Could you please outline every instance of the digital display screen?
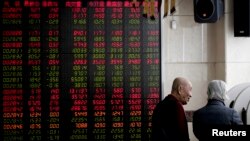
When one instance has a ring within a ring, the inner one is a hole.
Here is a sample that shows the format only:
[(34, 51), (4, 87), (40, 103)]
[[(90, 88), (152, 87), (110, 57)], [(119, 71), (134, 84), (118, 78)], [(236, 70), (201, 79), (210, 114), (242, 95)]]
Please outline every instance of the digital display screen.
[[(161, 66), (160, 33), (160, 16), (157, 10), (158, 4), (157, 0), (152, 3), (139, 1), (87, 0), (1, 0), (0, 45), (1, 59), (0, 68), (1, 80), (0, 87), (1, 91), (0, 96), (0, 141), (57, 140), (90, 140), (120, 141), (143, 140), (149, 140), (151, 131), (151, 121), (153, 109), (161, 98)], [(154, 20), (142, 16), (145, 11), (150, 11), (154, 5)]]

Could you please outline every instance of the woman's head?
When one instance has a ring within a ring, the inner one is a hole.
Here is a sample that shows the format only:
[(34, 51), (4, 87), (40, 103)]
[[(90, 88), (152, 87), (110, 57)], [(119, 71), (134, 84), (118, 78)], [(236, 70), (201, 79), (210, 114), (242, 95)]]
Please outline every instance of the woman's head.
[(226, 94), (227, 90), (226, 87), (226, 83), (224, 81), (220, 80), (211, 80), (213, 81), (209, 82), (207, 91), (208, 99), (214, 99), (223, 101), (229, 98), (227, 96)]

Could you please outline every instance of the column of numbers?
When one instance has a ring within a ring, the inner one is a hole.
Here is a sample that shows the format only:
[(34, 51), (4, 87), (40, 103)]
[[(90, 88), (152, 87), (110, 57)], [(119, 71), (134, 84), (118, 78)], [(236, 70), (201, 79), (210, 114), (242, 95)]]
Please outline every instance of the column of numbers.
[(48, 103), (45, 103), (48, 105), (49, 109), (49, 113), (47, 119), (48, 124), (48, 128), (47, 132), (49, 141), (50, 140), (59, 140), (59, 133), (60, 127), (59, 120), (60, 112), (59, 114), (60, 109), (59, 104), (60, 95), (59, 82), (59, 75), (60, 69), (59, 71), (60, 66), (59, 53), (59, 8), (48, 8), (48, 13), (46, 23), (46, 36), (47, 50), (45, 50), (46, 70), (46, 88), (48, 93), (45, 95), (49, 95), (47, 98)]
[(89, 16), (90, 21), (89, 25), (93, 26), (92, 27), (89, 31), (89, 47), (91, 48), (90, 61), (90, 68), (91, 72), (90, 73), (91, 89), (90, 93), (93, 100), (92, 99), (93, 111), (93, 130), (92, 132), (94, 141), (95, 140), (105, 140), (106, 138), (106, 93), (107, 95), (106, 86), (106, 57), (105, 52), (106, 54), (105, 27), (105, 14), (104, 1), (93, 1), (88, 3), (91, 8), (88, 10), (91, 10), (90, 15), (92, 16)]
[(106, 36), (107, 42), (108, 67), (108, 71), (110, 72), (107, 77), (110, 78), (109, 80), (110, 96), (109, 108), (111, 118), (109, 118), (111, 124), (110, 135), (111, 140), (117, 140), (121, 141), (124, 140), (124, 132), (125, 134), (124, 127), (125, 127), (124, 122), (124, 57), (123, 44), (124, 40), (123, 25), (123, 13), (122, 2), (117, 1), (115, 2), (108, 2), (107, 5), (106, 12), (107, 18), (106, 16), (107, 26), (106, 31), (108, 31)]
[(143, 69), (144, 87), (144, 99), (145, 110), (144, 112), (146, 116), (145, 115), (144, 125), (145, 129), (144, 131), (146, 134), (145, 139), (148, 140), (150, 139), (152, 123), (152, 117), (153, 111), (157, 103), (159, 103), (160, 99), (160, 68), (160, 41), (159, 20), (159, 15), (157, 12), (154, 14), (156, 18), (157, 19), (153, 20), (144, 19), (143, 26), (143, 48), (144, 46), (143, 53)]
[(87, 57), (88, 53), (87, 46), (87, 29), (86, 24), (87, 12), (87, 8), (72, 8), (73, 36), (73, 47), (72, 51), (73, 59), (73, 64), (71, 80), (71, 86), (70, 93), (73, 105), (72, 104), (71, 111), (73, 116), (71, 120), (72, 123), (74, 128), (73, 127), (73, 132), (71, 137), (69, 138), (72, 140), (84, 139), (88, 139), (87, 135), (88, 131), (87, 129), (88, 127), (88, 117), (87, 119), (88, 113), (87, 109), (88, 100), (87, 77), (88, 73), (87, 71), (88, 67), (87, 64), (88, 62)]
[(128, 132), (129, 136), (129, 140), (141, 140), (142, 138), (142, 114), (142, 93), (143, 95), (142, 86), (142, 57), (141, 53), (142, 49), (141, 38), (142, 40), (142, 34), (140, 30), (141, 24), (140, 15), (141, 17), (141, 12), (142, 12), (140, 7), (132, 7), (131, 2), (130, 5), (125, 5), (128, 7), (125, 14), (127, 18), (126, 21), (127, 26), (125, 30), (126, 32), (126, 56), (127, 66), (126, 70), (128, 86), (127, 85), (128, 89), (127, 95), (128, 93), (128, 98), (127, 103), (129, 107), (129, 121), (128, 119), (129, 127)]
[[(2, 90), (3, 98), (3, 104), (2, 102), (3, 110), (3, 128), (4, 132), (3, 135), (3, 139), (7, 141), (16, 140), (22, 140), (23, 138), (23, 97), (24, 93), (23, 88), (23, 57), (22, 52), (23, 54), (23, 43), (22, 45), (23, 37), (23, 32), (21, 27), (22, 21), (22, 13), (23, 9), (20, 7), (12, 7), (10, 8), (2, 9), (2, 23), (3, 27), (2, 38), (2, 45), (3, 49), (2, 58), (2, 62), (3, 68), (1, 68), (3, 73), (2, 80), (3, 92)], [(10, 4), (6, 1), (3, 5), (10, 6)]]
[(29, 97), (28, 101), (29, 113), (29, 124), (30, 122), (29, 129), (29, 139), (32, 140), (41, 140), (41, 109), (41, 78), (41, 47), (40, 40), (41, 42), (40, 33), (40, 16), (41, 18), (40, 12), (40, 8), (38, 7), (32, 7), (29, 9), (28, 20), (29, 29), (28, 32), (28, 55), (27, 53), (28, 59), (28, 66), (29, 72), (28, 70), (29, 82)]

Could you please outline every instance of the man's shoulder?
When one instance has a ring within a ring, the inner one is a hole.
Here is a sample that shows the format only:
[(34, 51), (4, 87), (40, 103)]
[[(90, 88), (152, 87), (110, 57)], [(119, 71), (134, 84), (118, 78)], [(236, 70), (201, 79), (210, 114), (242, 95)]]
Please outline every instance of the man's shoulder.
[(169, 95), (163, 99), (161, 103), (161, 105), (163, 105), (165, 107), (172, 107), (170, 108), (182, 106), (173, 96)]

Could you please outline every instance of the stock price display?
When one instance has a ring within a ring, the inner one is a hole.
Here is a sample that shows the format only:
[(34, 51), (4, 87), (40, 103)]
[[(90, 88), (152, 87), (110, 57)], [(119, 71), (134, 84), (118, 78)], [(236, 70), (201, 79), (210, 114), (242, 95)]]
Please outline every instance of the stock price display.
[(78, 0), (1, 0), (1, 19), (0, 28), (1, 64), (0, 102), (1, 106), (0, 113), (0, 140), (6, 141), (51, 140), (90, 140), (103, 140), (107, 141), (114, 140), (120, 141), (143, 140), (150, 140), (152, 111), (161, 98), (160, 72), (160, 15), (155, 9), (155, 20), (141, 16), (147, 6), (153, 5), (156, 9), (159, 3), (155, 0), (154, 4), (132, 1), (94, 0), (90, 1)]

